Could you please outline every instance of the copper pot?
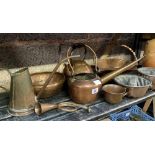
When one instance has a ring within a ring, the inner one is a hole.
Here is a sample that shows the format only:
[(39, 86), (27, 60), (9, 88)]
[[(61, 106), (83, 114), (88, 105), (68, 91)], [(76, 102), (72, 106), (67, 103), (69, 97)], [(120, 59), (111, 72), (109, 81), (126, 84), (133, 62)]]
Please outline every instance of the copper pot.
[[(86, 73), (93, 73), (93, 70), (89, 64), (87, 64), (84, 60), (85, 58), (85, 54), (84, 57), (83, 58), (79, 60), (80, 59), (76, 60), (72, 59), (68, 59), (68, 64), (65, 64), (64, 72), (66, 76), (79, 75), (77, 74)], [(73, 51), (78, 48), (83, 48), (85, 49), (85, 53), (86, 55), (86, 49), (88, 49), (92, 52), (94, 56), (94, 60), (98, 59), (97, 58), (97, 57), (93, 49), (89, 46), (85, 44), (81, 43), (76, 43), (78, 44), (74, 44), (70, 47), (69, 48), (67, 52), (67, 58), (72, 55)]]
[(155, 60), (154, 62), (155, 58), (155, 39), (154, 39), (147, 41), (147, 42), (145, 46), (145, 48), (144, 55), (145, 53), (145, 58), (143, 62), (144, 67), (155, 67)]
[[(64, 74), (57, 72), (53, 75), (52, 81), (51, 79), (49, 83), (40, 97), (41, 98), (45, 98), (53, 96), (61, 91), (64, 83), (65, 82), (65, 78)], [(51, 73), (52, 72), (43, 72), (41, 73), (35, 73), (31, 75), (31, 77), (35, 93), (36, 94), (38, 94), (41, 89), (43, 86), (45, 82), (48, 78)]]
[(130, 69), (136, 65), (138, 64), (136, 63), (142, 59), (142, 58), (139, 59), (133, 62), (122, 68), (112, 72), (106, 75), (101, 77), (101, 78), (99, 77), (95, 74), (89, 73), (80, 75), (76, 75), (68, 79), (69, 93), (71, 97), (71, 98), (74, 102), (82, 104), (86, 104), (94, 102), (97, 98), (99, 90), (100, 91), (102, 84), (104, 84), (108, 82), (118, 75)]
[(120, 103), (123, 99), (124, 96), (127, 95), (126, 88), (119, 85), (113, 84), (106, 84), (108, 85), (104, 85), (102, 88), (105, 100), (109, 103), (114, 104)]

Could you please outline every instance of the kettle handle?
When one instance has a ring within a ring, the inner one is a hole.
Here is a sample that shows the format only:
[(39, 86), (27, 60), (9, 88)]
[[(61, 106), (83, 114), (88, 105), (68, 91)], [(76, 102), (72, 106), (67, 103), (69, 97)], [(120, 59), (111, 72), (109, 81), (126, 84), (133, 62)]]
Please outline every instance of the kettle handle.
[[(10, 73), (9, 69), (4, 68), (0, 68), (0, 70), (4, 70), (8, 72), (10, 76), (11, 79), (11, 71)], [(0, 88), (4, 89), (6, 92), (10, 92), (9, 91), (6, 87), (2, 86), (0, 86)]]
[(84, 60), (87, 52), (87, 48), (86, 48), (85, 44), (81, 43), (74, 43), (76, 44), (72, 44), (70, 50), (67, 51), (67, 57), (71, 56), (74, 50), (78, 48), (82, 48), (83, 46), (84, 50), (84, 57), (83, 55), (82, 60)]
[[(72, 54), (73, 49), (77, 48), (77, 47), (81, 46), (82, 47), (83, 46), (89, 49), (91, 49), (89, 50), (93, 53), (94, 57), (93, 58), (95, 66), (95, 71), (97, 72), (98, 71), (97, 68), (97, 56), (95, 52), (89, 45), (81, 43), (79, 43), (79, 46), (76, 45), (75, 47), (73, 46), (69, 47), (68, 51), (67, 52), (67, 58)], [(74, 70), (72, 64), (71, 66), (71, 62), (69, 58), (68, 60), (68, 63), (72, 71), (72, 76), (74, 74)], [(70, 55), (69, 54), (70, 51)]]

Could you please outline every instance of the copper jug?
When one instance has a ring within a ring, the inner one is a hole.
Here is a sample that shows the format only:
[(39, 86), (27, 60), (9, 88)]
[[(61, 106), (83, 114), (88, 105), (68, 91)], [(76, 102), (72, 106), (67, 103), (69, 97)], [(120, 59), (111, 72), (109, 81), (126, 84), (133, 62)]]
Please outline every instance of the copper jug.
[[(68, 59), (68, 64), (65, 64), (65, 66), (64, 71), (65, 75), (69, 76), (76, 75), (83, 73), (93, 73), (93, 71), (90, 65), (89, 65), (84, 61), (85, 57), (85, 54), (84, 56), (81, 60), (77, 59), (79, 60)], [(94, 56), (94, 60), (98, 58), (97, 57), (93, 49), (89, 46), (85, 44), (81, 43), (76, 43), (78, 44), (74, 44), (70, 47), (69, 48), (67, 52), (67, 57), (71, 56), (74, 50), (78, 48), (83, 48), (85, 49), (85, 53), (86, 55), (86, 50), (88, 49), (92, 52)]]
[(9, 113), (14, 116), (22, 116), (30, 114), (34, 112), (35, 103), (36, 103), (34, 92), (32, 85), (32, 83), (28, 69), (29, 68), (23, 68), (19, 70), (13, 73), (12, 73), (7, 69), (8, 72), (11, 77), (10, 91), (10, 95), (9, 108)]
[(155, 67), (155, 39), (154, 39), (147, 41), (147, 42), (145, 46), (144, 53), (145, 57), (143, 62), (143, 66), (148, 67)]

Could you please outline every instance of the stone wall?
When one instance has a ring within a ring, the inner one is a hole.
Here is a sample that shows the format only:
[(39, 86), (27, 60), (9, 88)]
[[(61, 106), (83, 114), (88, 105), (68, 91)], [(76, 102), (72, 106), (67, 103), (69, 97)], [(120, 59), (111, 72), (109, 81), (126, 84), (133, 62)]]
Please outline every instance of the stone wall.
[[(111, 42), (114, 40), (114, 44), (117, 45), (121, 44), (125, 44), (131, 47), (133, 47), (135, 39), (135, 34), (124, 33), (119, 35), (119, 36), (115, 41), (114, 38), (118, 34), (110, 33), (101, 33), (97, 34), (93, 33), (94, 34), (88, 33), (90, 34), (82, 33), (83, 34), (75, 33), (59, 33), (55, 34), (53, 33), (49, 34), (45, 33), (40, 33), (36, 34), (30, 33), (25, 34), (23, 33), (18, 34), (14, 33), (12, 34), (8, 34), (4, 33), (6, 34), (0, 34), (0, 67), (14, 68), (19, 67), (27, 66), (31, 66), (57, 63), (60, 59), (65, 57), (66, 56), (66, 52), (70, 44), (79, 42), (86, 43), (92, 47), (94, 49), (98, 56), (102, 55), (105, 52), (107, 45), (111, 45)], [(92, 57), (89, 53), (86, 58), (90, 58)]]

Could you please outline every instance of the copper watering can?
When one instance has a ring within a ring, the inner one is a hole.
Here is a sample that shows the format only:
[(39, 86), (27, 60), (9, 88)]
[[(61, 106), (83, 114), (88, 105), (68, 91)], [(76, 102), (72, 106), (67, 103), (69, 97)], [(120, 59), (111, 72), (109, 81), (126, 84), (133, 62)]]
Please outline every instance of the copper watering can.
[(68, 64), (65, 65), (64, 72), (66, 76), (70, 76), (79, 74), (84, 73), (93, 73), (93, 70), (89, 64), (88, 64), (84, 61), (86, 53), (87, 48), (88, 49), (92, 52), (94, 56), (94, 60), (98, 59), (97, 58), (97, 57), (93, 49), (89, 46), (85, 44), (81, 43), (76, 43), (78, 44), (74, 44), (70, 47), (69, 48), (67, 52), (67, 57), (71, 56), (74, 50), (79, 48), (83, 48), (85, 49), (85, 53), (84, 57), (80, 60), (78, 60), (68, 59)]
[(24, 68), (12, 73), (7, 69), (5, 69), (9, 74), (11, 78), (10, 91), (10, 99), (8, 109), (9, 107), (9, 113), (14, 116), (22, 116), (30, 114), (34, 112), (35, 103), (36, 103), (34, 92), (32, 85), (32, 83), (28, 69), (29, 68)]
[(86, 74), (76, 75), (73, 76), (68, 79), (69, 93), (72, 100), (77, 103), (82, 104), (88, 104), (93, 102), (97, 99), (98, 93), (100, 90), (103, 84), (105, 84), (111, 80), (115, 77), (124, 72), (134, 67), (137, 63), (138, 62), (144, 58), (142, 57), (130, 63), (124, 67), (121, 68), (116, 70), (117, 71), (112, 71), (112, 72), (105, 75), (100, 78), (98, 75), (91, 73)]

